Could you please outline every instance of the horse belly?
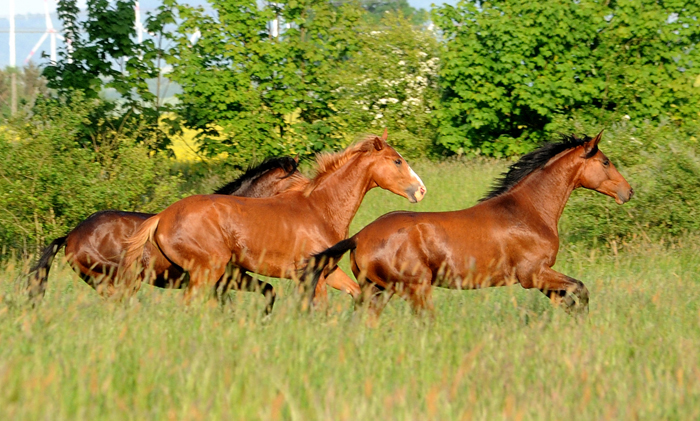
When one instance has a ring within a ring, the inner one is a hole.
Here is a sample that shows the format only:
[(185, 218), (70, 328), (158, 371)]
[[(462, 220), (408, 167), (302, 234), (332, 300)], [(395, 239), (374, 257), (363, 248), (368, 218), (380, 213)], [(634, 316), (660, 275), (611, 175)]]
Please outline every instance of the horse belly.
[(236, 265), (260, 275), (281, 278), (292, 278), (297, 276), (297, 270), (305, 267), (306, 261), (313, 251), (322, 250), (328, 246), (324, 245), (309, 245), (302, 241), (298, 241), (294, 238), (284, 238), (284, 236), (279, 236), (276, 241), (260, 242), (268, 247), (261, 247), (259, 246), (254, 249), (245, 249), (241, 252), (234, 253), (234, 260)]
[(428, 224), (417, 224), (412, 230), (412, 235), (402, 244), (396, 247), (396, 255), (402, 255), (402, 249), (414, 249), (414, 259), (419, 260), (432, 275), (432, 283), (436, 286), (453, 289), (475, 289), (494, 285), (503, 281), (507, 266), (507, 259), (501, 248), (499, 241), (490, 241), (491, 237), (488, 232), (488, 226), (466, 230), (459, 229), (461, 224), (452, 223), (448, 218), (443, 221), (432, 221)]
[(470, 244), (462, 243), (462, 247), (452, 247), (453, 252), (443, 261), (439, 271), (437, 286), (454, 289), (475, 289), (501, 285), (508, 283), (512, 275), (509, 270), (509, 257), (501, 251), (497, 243), (486, 243), (474, 241)]

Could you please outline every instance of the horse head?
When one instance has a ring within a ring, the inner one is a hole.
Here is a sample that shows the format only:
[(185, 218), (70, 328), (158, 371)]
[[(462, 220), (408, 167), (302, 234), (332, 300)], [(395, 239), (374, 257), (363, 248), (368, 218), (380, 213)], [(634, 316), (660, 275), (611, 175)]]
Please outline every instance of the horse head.
[(420, 178), (401, 155), (392, 147), (387, 142), (387, 129), (381, 137), (376, 137), (365, 146), (374, 158), (374, 162), (371, 166), (371, 180), (375, 185), (408, 199), (412, 203), (420, 202), (428, 191)]
[(618, 204), (622, 204), (630, 200), (635, 192), (627, 181), (618, 171), (614, 165), (598, 146), (603, 134), (602, 130), (596, 137), (584, 143), (582, 147), (583, 151), (583, 159), (585, 160), (579, 180), (580, 186), (589, 189), (594, 190), (614, 198)]

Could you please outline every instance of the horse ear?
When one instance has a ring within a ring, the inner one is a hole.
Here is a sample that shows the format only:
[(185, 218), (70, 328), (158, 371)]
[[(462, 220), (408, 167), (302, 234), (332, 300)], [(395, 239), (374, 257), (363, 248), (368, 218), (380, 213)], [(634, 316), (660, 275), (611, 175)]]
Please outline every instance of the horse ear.
[(375, 137), (373, 142), (375, 150), (379, 151), (383, 149), (384, 145), (384, 141), (383, 139), (379, 137)]
[(381, 140), (386, 141), (388, 137), (388, 129), (385, 127), (383, 134), (381, 138)]
[(592, 139), (584, 143), (584, 150), (586, 159), (590, 158), (595, 155), (598, 151), (598, 145), (601, 139), (602, 139), (603, 129), (599, 134)]
[(297, 154), (294, 158), (295, 163), (297, 163), (298, 165), (299, 161), (299, 155)]

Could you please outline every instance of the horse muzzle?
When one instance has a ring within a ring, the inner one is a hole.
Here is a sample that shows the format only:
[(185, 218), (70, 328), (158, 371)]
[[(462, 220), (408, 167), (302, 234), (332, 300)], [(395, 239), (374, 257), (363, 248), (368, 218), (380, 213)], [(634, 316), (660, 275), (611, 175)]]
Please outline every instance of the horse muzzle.
[(615, 200), (617, 204), (621, 205), (627, 202), (632, 198), (634, 194), (634, 190), (630, 187), (629, 190), (626, 190), (618, 191), (616, 195)]
[(409, 187), (406, 191), (407, 197), (411, 203), (416, 203), (421, 201), (427, 192), (426, 186), (422, 185), (417, 185)]

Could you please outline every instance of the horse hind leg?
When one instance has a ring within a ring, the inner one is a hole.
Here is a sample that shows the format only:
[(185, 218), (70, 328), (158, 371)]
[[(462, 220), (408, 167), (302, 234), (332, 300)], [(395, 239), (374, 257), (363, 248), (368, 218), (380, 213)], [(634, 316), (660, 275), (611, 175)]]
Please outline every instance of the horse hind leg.
[[(115, 281), (116, 268), (112, 265), (108, 265), (97, 263), (87, 266), (82, 261), (75, 260), (70, 263), (81, 279), (98, 293), (102, 298), (109, 299), (117, 298), (118, 292), (114, 285)], [(102, 270), (98, 270), (101, 266)]]
[(432, 285), (428, 281), (415, 284), (409, 284), (404, 287), (401, 296), (407, 300), (416, 315), (427, 315), (433, 318), (435, 317), (434, 310), (434, 305), (432, 299)]
[(432, 300), (432, 287), (433, 273), (429, 270), (428, 266), (421, 262), (411, 264), (401, 264), (397, 268), (395, 264), (392, 268), (390, 288), (396, 291), (396, 293), (407, 301), (415, 314), (420, 316), (426, 314), (434, 319), (434, 306)]
[(386, 306), (393, 296), (395, 291), (391, 289), (386, 289), (365, 277), (359, 277), (358, 280), (360, 285), (361, 293), (355, 297), (355, 310), (366, 309), (373, 320), (378, 319)]

